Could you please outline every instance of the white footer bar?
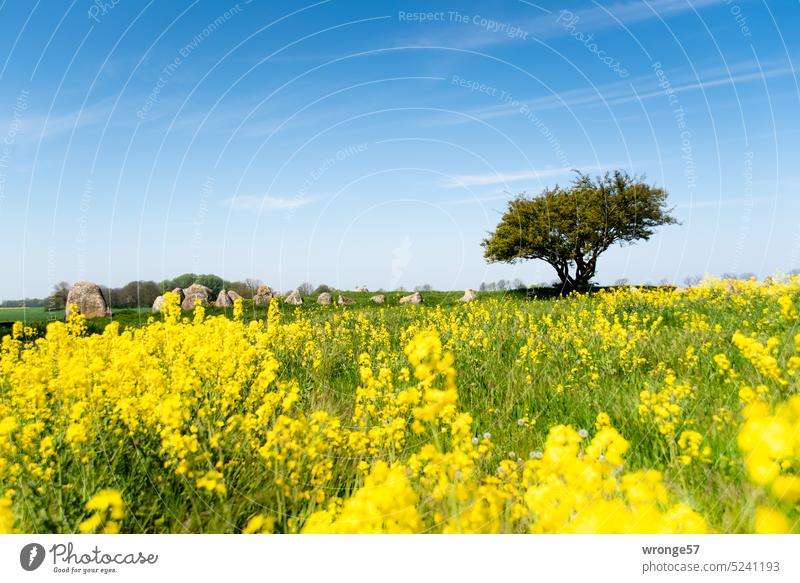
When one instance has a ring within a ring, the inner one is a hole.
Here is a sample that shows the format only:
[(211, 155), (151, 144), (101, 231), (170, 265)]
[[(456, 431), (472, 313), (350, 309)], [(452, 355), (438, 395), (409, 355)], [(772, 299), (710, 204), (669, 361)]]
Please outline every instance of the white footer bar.
[(235, 535), (0, 535), (0, 581), (147, 581), (258, 581), (346, 583), (459, 581), (488, 583), (496, 581), (648, 581), (800, 581), (800, 535), (729, 535), (689, 536), (572, 535), (566, 536), (529, 535), (303, 536)]

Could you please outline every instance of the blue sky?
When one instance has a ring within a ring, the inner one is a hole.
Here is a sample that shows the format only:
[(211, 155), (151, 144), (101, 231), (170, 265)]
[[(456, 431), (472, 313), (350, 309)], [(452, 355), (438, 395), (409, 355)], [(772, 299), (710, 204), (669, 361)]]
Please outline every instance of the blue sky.
[(57, 281), (87, 279), (114, 286), (136, 279), (164, 279), (184, 272), (217, 273), (228, 279), (259, 278), (284, 291), (305, 280), (342, 287), (409, 288), (426, 283), (445, 290), (479, 286), (481, 281), (520, 278), (529, 284), (555, 278), (547, 264), (486, 265), (479, 242), (495, 226), (509, 197), (569, 181), (572, 168), (591, 173), (621, 167), (667, 189), (681, 225), (666, 227), (649, 241), (606, 252), (596, 278), (604, 284), (623, 278), (642, 283), (706, 273), (753, 272), (762, 277), (800, 267), (800, 211), (798, 39), (792, 27), (800, 15), (798, 2), (667, 0), (596, 2), (269, 2), (19, 1), (0, 1), (0, 244), (4, 250), (0, 298), (43, 297)]

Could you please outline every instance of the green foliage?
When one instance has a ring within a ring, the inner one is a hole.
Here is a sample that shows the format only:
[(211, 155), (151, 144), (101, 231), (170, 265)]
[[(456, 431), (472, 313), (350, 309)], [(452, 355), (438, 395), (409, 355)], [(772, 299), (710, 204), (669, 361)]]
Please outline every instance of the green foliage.
[(104, 291), (110, 306), (114, 308), (122, 308), (151, 307), (156, 298), (162, 294), (162, 289), (155, 281), (133, 281), (120, 288), (110, 288)]
[(224, 288), (229, 291), (233, 291), (239, 294), (244, 298), (252, 298), (253, 294), (253, 290), (246, 282), (236, 281), (226, 281), (224, 284)]
[(196, 282), (198, 275), (193, 273), (184, 273), (171, 280), (165, 280), (162, 284), (163, 290), (170, 290), (176, 288), (176, 287), (185, 288)]
[(49, 298), (27, 298), (19, 300), (3, 300), (0, 304), (0, 309), (5, 308), (13, 308), (36, 307), (45, 307), (49, 305)]
[(666, 190), (648, 185), (638, 178), (621, 171), (616, 171), (595, 179), (580, 173), (569, 187), (546, 189), (538, 196), (530, 198), (521, 195), (511, 201), (497, 228), (483, 243), (485, 258), (490, 262), (514, 262), (527, 259), (544, 260), (555, 269), (564, 288), (568, 290), (586, 288), (595, 274), (598, 257), (613, 244), (622, 244), (649, 239), (657, 226), (677, 223), (666, 206)]
[(211, 289), (214, 294), (218, 294), (225, 284), (224, 280), (219, 276), (212, 274), (206, 274), (184, 273), (172, 279), (165, 280), (161, 282), (160, 286), (163, 291), (169, 291), (177, 287), (186, 288), (195, 283), (203, 285)]
[(223, 288), (224, 283), (222, 278), (216, 275), (210, 274), (202, 274), (197, 276), (195, 283), (203, 285), (211, 289), (214, 294), (218, 294)]
[(53, 291), (47, 300), (46, 306), (52, 310), (65, 310), (68, 293), (70, 286), (68, 282), (61, 281), (54, 286)]

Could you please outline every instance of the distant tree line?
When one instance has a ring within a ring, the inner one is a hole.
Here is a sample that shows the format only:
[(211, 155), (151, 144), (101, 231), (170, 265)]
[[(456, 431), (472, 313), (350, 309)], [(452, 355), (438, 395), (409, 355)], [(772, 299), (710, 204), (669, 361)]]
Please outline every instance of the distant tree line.
[[(121, 287), (115, 288), (100, 286), (111, 308), (124, 308), (151, 307), (157, 297), (176, 288), (184, 289), (195, 283), (208, 287), (215, 296), (223, 289), (239, 293), (243, 298), (251, 299), (263, 283), (260, 279), (248, 278), (242, 281), (230, 281), (214, 274), (203, 274), (185, 273), (173, 278), (157, 282), (149, 280), (132, 281)], [(58, 282), (49, 297), (45, 299), (27, 300), (27, 306), (44, 306), (56, 310), (64, 309), (70, 287), (68, 282)], [(303, 296), (336, 291), (334, 287), (322, 284), (315, 288), (310, 282), (303, 282), (297, 288)], [(23, 304), (21, 300), (13, 303), (6, 307), (17, 307)]]
[(527, 289), (526, 284), (521, 279), (517, 278), (512, 281), (503, 279), (496, 282), (482, 282), (479, 287), (479, 291), (505, 291)]
[[(212, 274), (203, 274), (185, 273), (174, 278), (157, 282), (149, 280), (132, 281), (120, 287), (101, 286), (107, 301), (112, 308), (124, 308), (151, 307), (157, 297), (176, 288), (186, 288), (195, 283), (209, 287), (215, 296), (223, 289), (235, 291), (245, 298), (252, 298), (255, 291), (261, 284), (260, 280), (248, 278), (244, 281), (227, 281), (219, 276)], [(68, 293), (71, 286), (68, 282), (59, 282), (54, 287), (52, 292), (48, 298), (40, 300), (25, 300), (24, 306), (43, 306), (53, 310), (61, 310), (65, 308)], [(22, 301), (10, 301), (14, 306), (10, 305), (6, 307), (15, 307), (23, 305)]]
[[(214, 274), (204, 274), (184, 273), (174, 278), (157, 282), (149, 280), (132, 281), (119, 288), (101, 287), (112, 308), (150, 307), (159, 295), (177, 288), (186, 288), (195, 283), (207, 286), (216, 295), (223, 289), (235, 291), (245, 298), (251, 299), (263, 281), (253, 278), (248, 278), (243, 281), (228, 281)], [(44, 307), (51, 310), (63, 310), (66, 305), (67, 296), (71, 285), (67, 282), (63, 281), (56, 284), (48, 298), (27, 298), (19, 300), (0, 300), (0, 308), (32, 307)], [(479, 291), (505, 291), (527, 289), (527, 285), (520, 279), (510, 280), (501, 279), (495, 282), (482, 282), (479, 287)], [(323, 284), (314, 287), (310, 282), (303, 282), (297, 288), (305, 296), (338, 291), (335, 287)], [(727, 272), (722, 274), (723, 279), (749, 280), (757, 276), (751, 272), (735, 273)], [(683, 283), (687, 286), (697, 286), (704, 278), (699, 275), (685, 277)], [(415, 286), (414, 291), (430, 291), (433, 287), (429, 284)], [(533, 287), (546, 287), (558, 285), (558, 281), (537, 284)], [(615, 285), (628, 285), (628, 279), (622, 278), (615, 281)], [(792, 269), (788, 274), (792, 276), (800, 275), (800, 269)], [(658, 283), (665, 285), (669, 283), (666, 279)], [(406, 291), (401, 285), (396, 291)]]
[(8, 308), (31, 307), (45, 307), (47, 303), (47, 299), (37, 298), (26, 298), (22, 300), (3, 300), (0, 304), (0, 308)]

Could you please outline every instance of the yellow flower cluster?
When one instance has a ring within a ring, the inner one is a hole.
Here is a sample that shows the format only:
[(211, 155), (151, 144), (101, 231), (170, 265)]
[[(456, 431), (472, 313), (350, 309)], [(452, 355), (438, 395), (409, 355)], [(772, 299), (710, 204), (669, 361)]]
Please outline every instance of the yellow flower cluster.
[(250, 518), (245, 528), (241, 531), (245, 534), (269, 534), (273, 532), (275, 521), (276, 518), (259, 514)]
[(684, 465), (690, 465), (693, 461), (698, 460), (705, 463), (710, 460), (711, 449), (707, 446), (701, 448), (703, 437), (698, 431), (688, 430), (682, 432), (678, 440), (678, 445), (681, 452), (679, 459)]
[(788, 294), (780, 296), (778, 300), (780, 307), (781, 316), (787, 320), (796, 320), (798, 317), (798, 312), (791, 295)]
[[(588, 444), (571, 426), (559, 426), (551, 429), (541, 458), (528, 460), (523, 463), (501, 462), (495, 476), (476, 479), (473, 464), (430, 468), (430, 464), (440, 465), (457, 451), (421, 453), (427, 465), (422, 469), (395, 463), (391, 467), (381, 461), (373, 467), (362, 488), (346, 501), (340, 512), (325, 510), (312, 515), (306, 524), (305, 532), (389, 532), (402, 533), (426, 531), (488, 533), (508, 532), (567, 533), (707, 532), (709, 528), (704, 518), (684, 504), (671, 503), (660, 473), (654, 470), (624, 472), (624, 455), (630, 445), (612, 427), (603, 428)], [(434, 508), (432, 523), (419, 513), (420, 508)], [(466, 450), (461, 454), (470, 457)]]
[(15, 532), (14, 525), (14, 519), (12, 506), (13, 504), (13, 490), (7, 490), (0, 500), (0, 534), (10, 534)]
[(784, 378), (774, 355), (780, 343), (778, 339), (774, 337), (770, 337), (764, 345), (753, 337), (749, 337), (744, 335), (737, 331), (732, 338), (733, 343), (758, 371), (763, 377), (773, 380), (781, 384), (786, 384), (787, 382)]
[[(660, 473), (652, 470), (628, 473), (624, 471), (624, 455), (630, 446), (609, 423), (607, 414), (598, 415), (598, 433), (586, 444), (581, 433), (568, 426), (557, 426), (550, 430), (542, 455), (524, 462), (500, 461), (494, 475), (481, 477), (477, 470), (487, 451), (479, 439), (470, 439), (471, 418), (455, 409), (457, 397), (450, 355), (441, 353), (441, 345), (436, 335), (422, 333), (413, 338), (406, 351), (424, 395), (420, 401), (429, 405), (413, 408), (414, 424), (428, 422), (435, 426), (435, 435), (445, 433), (450, 438), (425, 444), (404, 463), (379, 461), (370, 470), (362, 486), (339, 508), (334, 506), (309, 516), (304, 532), (390, 532), (401, 533), (429, 531), (454, 532), (705, 532), (709, 528), (702, 517), (682, 504), (671, 504)], [(445, 389), (431, 389), (438, 376)]]
[(119, 492), (115, 490), (108, 489), (99, 491), (86, 502), (85, 510), (93, 512), (88, 518), (80, 523), (79, 528), (80, 532), (85, 533), (94, 533), (99, 532), (105, 534), (117, 534), (120, 530), (120, 523), (125, 517), (124, 503)]
[(738, 435), (738, 443), (745, 455), (745, 462), (750, 479), (756, 484), (769, 487), (770, 492), (778, 499), (793, 502), (800, 502), (800, 476), (796, 473), (800, 468), (800, 409), (800, 396), (796, 395), (776, 407), (774, 411), (765, 403), (757, 402), (747, 406), (744, 411), (745, 421)]
[(325, 510), (312, 514), (306, 522), (303, 533), (334, 533), (343, 534), (360, 533), (365, 534), (388, 533), (404, 534), (421, 532), (423, 524), (416, 507), (418, 498), (407, 477), (405, 468), (401, 464), (389, 466), (386, 462), (378, 461), (364, 480), (364, 485), (346, 500), (340, 511), (335, 513), (329, 510)]
[(795, 395), (785, 402), (778, 405), (773, 409), (764, 402), (753, 402), (744, 409), (745, 421), (738, 435), (738, 443), (745, 456), (745, 463), (751, 482), (765, 490), (769, 500), (758, 507), (755, 520), (756, 532), (773, 533), (791, 532), (791, 525), (785, 514), (777, 507), (800, 503), (800, 395)]
[(663, 388), (657, 391), (643, 390), (640, 395), (639, 415), (645, 419), (652, 419), (661, 434), (672, 437), (681, 421), (684, 403), (693, 393), (693, 388), (687, 383), (678, 383), (674, 374), (670, 372), (665, 376)]

